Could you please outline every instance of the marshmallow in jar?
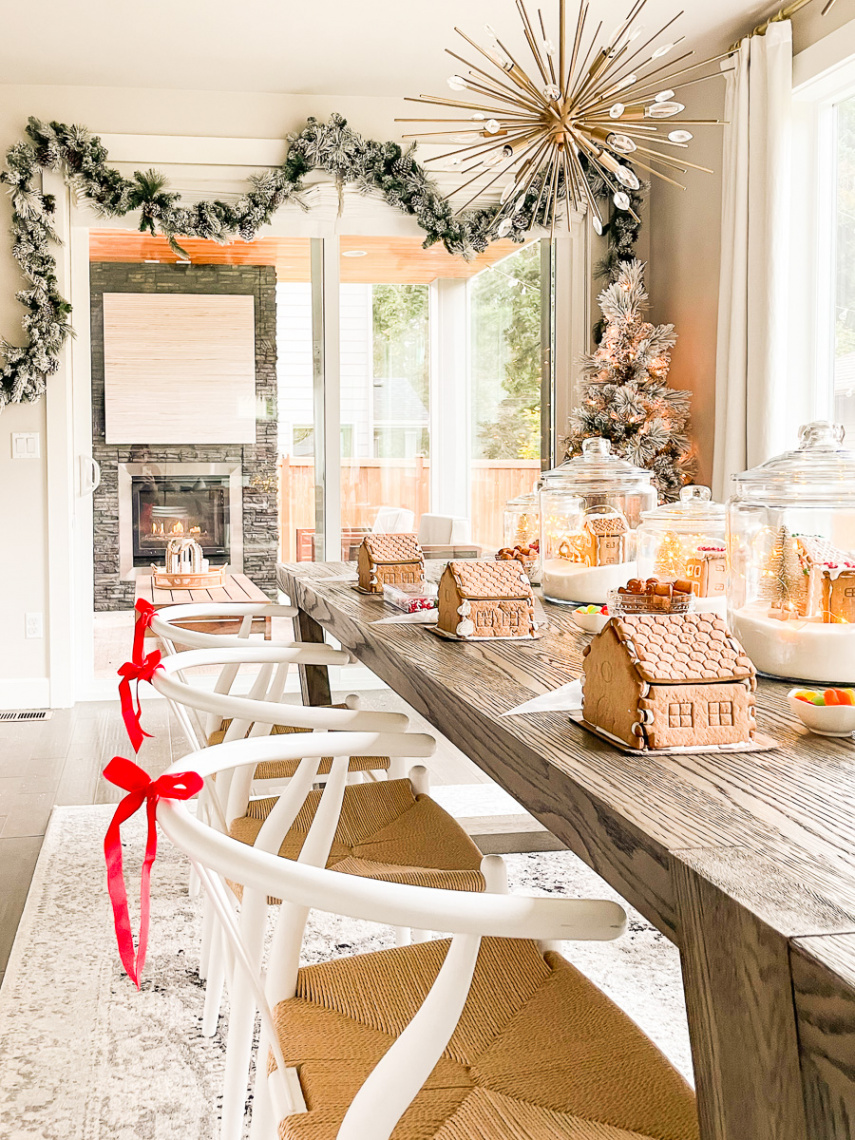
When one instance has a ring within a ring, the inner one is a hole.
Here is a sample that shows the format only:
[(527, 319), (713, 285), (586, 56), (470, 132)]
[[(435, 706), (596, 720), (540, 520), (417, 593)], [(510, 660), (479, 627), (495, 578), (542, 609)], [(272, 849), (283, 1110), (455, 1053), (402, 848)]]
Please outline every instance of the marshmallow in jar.
[(667, 504), (645, 513), (636, 533), (638, 577), (643, 580), (653, 577), (666, 580), (679, 579), (692, 581), (696, 611), (713, 612), (726, 619), (726, 510), (724, 504), (712, 502), (710, 487), (690, 485), (681, 488), (679, 501)]
[(570, 604), (605, 604), (609, 593), (637, 575), (635, 532), (643, 513), (654, 508), (658, 499), (650, 471), (637, 467), (612, 455), (610, 440), (596, 437), (583, 440), (582, 453), (542, 476), (540, 497), (541, 511), (541, 569), (543, 594), (547, 600)]
[(832, 685), (855, 684), (855, 451), (844, 446), (844, 428), (821, 420), (801, 427), (799, 447), (733, 478), (734, 492), (727, 509), (729, 559), (728, 606), (730, 627), (759, 671), (774, 677)]

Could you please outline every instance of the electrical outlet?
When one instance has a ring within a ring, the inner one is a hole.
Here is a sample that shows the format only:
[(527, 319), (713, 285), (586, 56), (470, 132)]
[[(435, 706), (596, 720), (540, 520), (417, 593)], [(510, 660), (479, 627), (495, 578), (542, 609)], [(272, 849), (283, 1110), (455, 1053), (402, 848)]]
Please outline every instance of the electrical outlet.
[(29, 639), (41, 639), (43, 636), (43, 615), (41, 612), (25, 613), (25, 636)]

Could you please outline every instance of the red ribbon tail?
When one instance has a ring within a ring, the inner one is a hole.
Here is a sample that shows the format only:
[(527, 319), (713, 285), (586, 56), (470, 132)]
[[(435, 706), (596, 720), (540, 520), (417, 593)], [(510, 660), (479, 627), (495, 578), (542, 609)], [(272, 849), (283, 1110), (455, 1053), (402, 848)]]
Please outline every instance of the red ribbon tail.
[(124, 879), (120, 828), (122, 823), (137, 811), (146, 795), (143, 791), (129, 793), (119, 804), (105, 836), (104, 849), (107, 868), (108, 890), (112, 906), (118, 949), (123, 968), (139, 989), (139, 977), (131, 930), (126, 888)]
[(132, 660), (136, 664), (141, 664), (145, 657), (144, 646), (145, 632), (150, 627), (152, 618), (156, 611), (153, 606), (144, 599), (138, 599), (135, 605), (138, 616), (135, 623)]
[(123, 677), (119, 683), (119, 691), (122, 715), (130, 741), (135, 752), (139, 751), (145, 737), (151, 735), (144, 731), (141, 726), (142, 709), (139, 694), (139, 685), (137, 681), (137, 692), (136, 709), (132, 698), (129, 678)]

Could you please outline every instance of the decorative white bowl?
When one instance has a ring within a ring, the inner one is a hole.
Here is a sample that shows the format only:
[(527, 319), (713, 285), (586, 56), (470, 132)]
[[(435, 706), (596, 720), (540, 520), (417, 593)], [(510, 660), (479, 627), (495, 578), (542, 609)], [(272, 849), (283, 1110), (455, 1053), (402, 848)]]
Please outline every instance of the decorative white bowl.
[(583, 630), (590, 633), (595, 634), (601, 631), (610, 619), (610, 615), (606, 615), (599, 613), (588, 613), (582, 612), (578, 609), (572, 610), (572, 617), (575, 623)]
[(806, 687), (793, 688), (788, 694), (788, 701), (791, 709), (810, 731), (820, 735), (838, 737), (851, 736), (855, 731), (855, 706), (840, 705), (836, 706), (818, 706), (796, 698), (795, 694)]

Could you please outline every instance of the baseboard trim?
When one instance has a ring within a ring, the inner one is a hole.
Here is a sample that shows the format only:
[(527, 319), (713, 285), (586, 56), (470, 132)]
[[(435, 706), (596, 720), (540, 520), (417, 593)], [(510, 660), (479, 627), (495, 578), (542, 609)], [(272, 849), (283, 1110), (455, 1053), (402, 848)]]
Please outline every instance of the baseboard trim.
[(50, 681), (46, 678), (9, 678), (0, 680), (0, 710), (14, 710), (30, 708), (39, 709), (45, 709), (50, 707)]

